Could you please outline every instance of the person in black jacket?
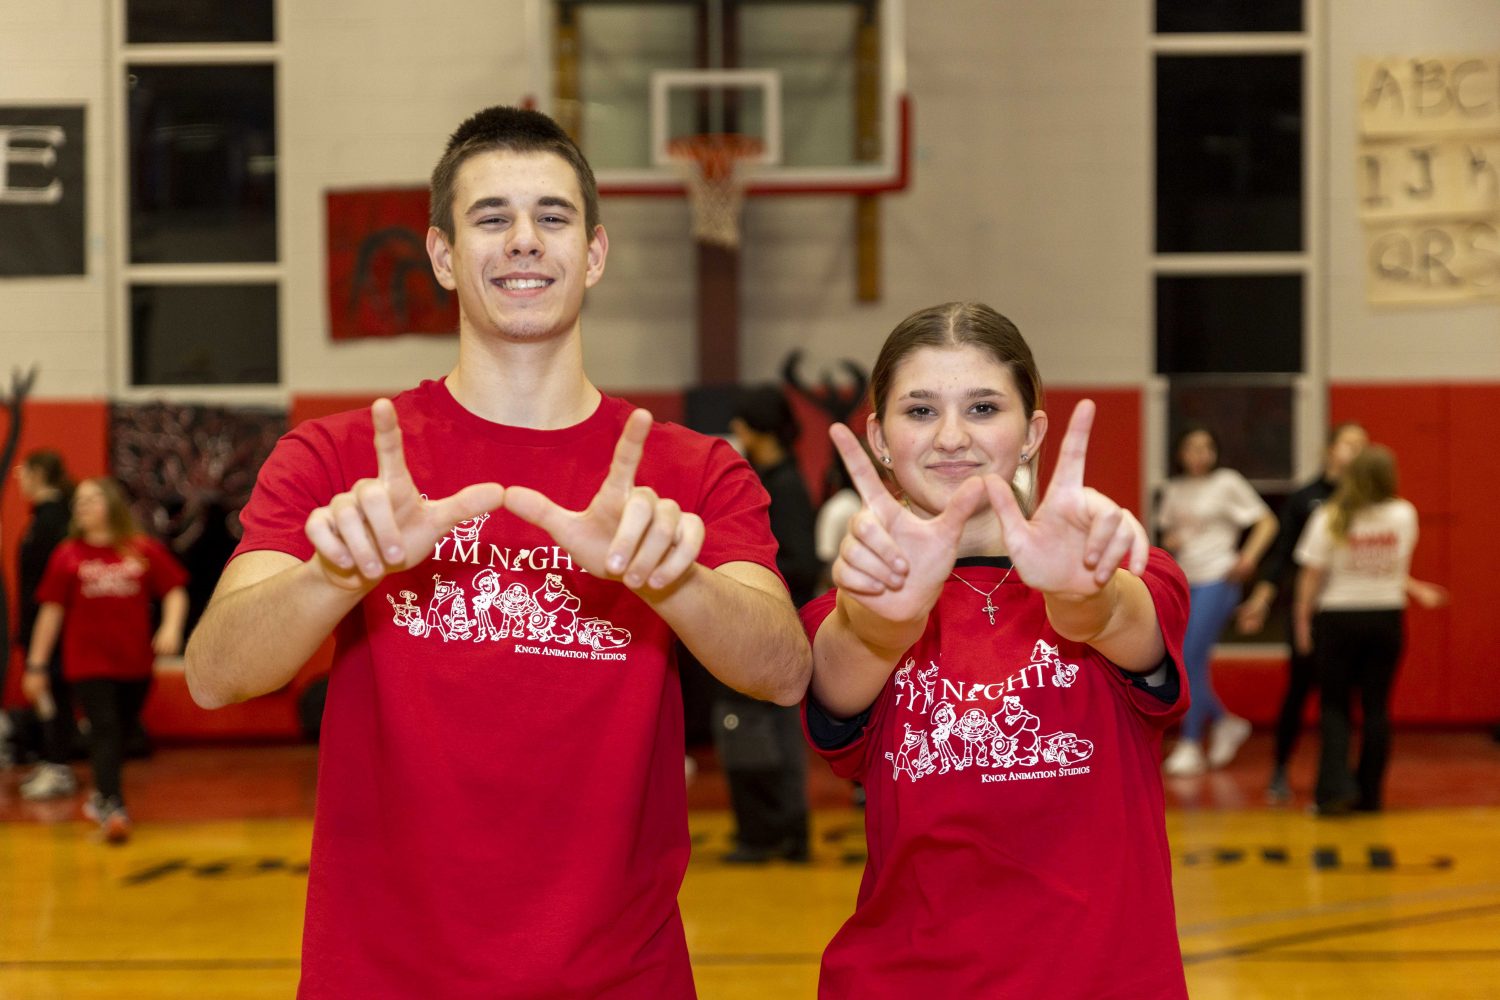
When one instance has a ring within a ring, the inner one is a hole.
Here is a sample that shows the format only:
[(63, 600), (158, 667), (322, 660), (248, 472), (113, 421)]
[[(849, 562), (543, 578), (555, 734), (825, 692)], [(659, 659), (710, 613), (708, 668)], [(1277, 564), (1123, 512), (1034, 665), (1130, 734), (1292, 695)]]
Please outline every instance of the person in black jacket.
[[(54, 548), (68, 535), (72, 485), (62, 457), (55, 451), (39, 450), (29, 453), (17, 470), (20, 490), (32, 506), (32, 513), (18, 550), (19, 628), (16, 640), (24, 655), (29, 648), (39, 609), (37, 591)], [(21, 795), (31, 801), (70, 796), (78, 786), (69, 762), (78, 737), (70, 686), (63, 676), (59, 642), (47, 666), (50, 702), (42, 712), (42, 762), (20, 786)]]
[[(1329, 431), (1321, 474), (1288, 497), (1281, 513), (1279, 531), (1261, 564), (1257, 582), (1237, 612), (1237, 626), (1242, 633), (1251, 634), (1261, 631), (1277, 594), (1290, 586), (1296, 574), (1293, 553), (1306, 525), (1315, 510), (1331, 496), (1350, 461), (1365, 447), (1369, 438), (1364, 428), (1355, 422), (1338, 423)], [(1301, 729), (1306, 702), (1316, 686), (1315, 656), (1298, 652), (1294, 643), (1289, 654), (1289, 678), (1275, 728), (1273, 773), (1267, 791), (1267, 799), (1275, 805), (1290, 802), (1292, 795), (1286, 771)], [(1289, 644), (1293, 632), (1289, 606), (1286, 633)]]
[[(736, 825), (735, 848), (722, 858), (729, 863), (762, 863), (778, 857), (800, 862), (809, 858), (808, 810), (806, 788), (807, 763), (798, 710), (756, 700), (725, 687), (714, 703), (712, 713), (715, 742), (727, 778)], [(813, 597), (819, 571), (814, 532), (815, 512), (791, 448), (800, 430), (782, 389), (768, 384), (741, 390), (730, 423), (730, 431), (761, 480), (770, 497), (769, 526), (778, 543), (777, 568), (786, 581), (793, 603), (799, 607)]]

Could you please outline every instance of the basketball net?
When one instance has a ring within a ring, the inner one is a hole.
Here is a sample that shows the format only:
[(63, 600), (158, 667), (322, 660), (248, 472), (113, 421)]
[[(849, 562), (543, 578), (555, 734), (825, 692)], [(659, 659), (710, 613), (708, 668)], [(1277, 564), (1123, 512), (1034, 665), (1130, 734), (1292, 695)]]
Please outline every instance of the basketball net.
[(745, 161), (764, 152), (764, 142), (754, 137), (736, 133), (708, 133), (673, 139), (668, 146), (668, 152), (685, 176), (693, 218), (692, 234), (698, 241), (731, 249), (738, 247), (740, 236), (740, 222), (746, 183), (742, 170)]

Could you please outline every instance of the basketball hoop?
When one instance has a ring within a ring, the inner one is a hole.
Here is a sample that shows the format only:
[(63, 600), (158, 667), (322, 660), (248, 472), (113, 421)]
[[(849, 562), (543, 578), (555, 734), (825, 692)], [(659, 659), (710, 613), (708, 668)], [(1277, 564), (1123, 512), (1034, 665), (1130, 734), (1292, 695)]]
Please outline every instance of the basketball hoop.
[(669, 155), (682, 171), (686, 180), (693, 217), (693, 234), (698, 241), (732, 249), (738, 246), (740, 233), (739, 224), (746, 184), (742, 169), (745, 162), (762, 154), (765, 147), (761, 139), (738, 133), (707, 133), (673, 139), (668, 144)]

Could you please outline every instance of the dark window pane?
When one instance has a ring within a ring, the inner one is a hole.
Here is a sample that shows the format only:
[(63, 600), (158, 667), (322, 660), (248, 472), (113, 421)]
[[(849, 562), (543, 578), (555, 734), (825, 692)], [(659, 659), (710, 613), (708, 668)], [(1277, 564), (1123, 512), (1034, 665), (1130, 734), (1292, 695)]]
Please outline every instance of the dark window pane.
[(274, 42), (273, 0), (126, 0), (126, 43), (133, 44), (222, 42)]
[(1162, 374), (1197, 373), (1297, 373), (1302, 371), (1303, 309), (1303, 280), (1301, 275), (1215, 276), (1158, 276), (1156, 283), (1156, 305), (1157, 373)]
[(1195, 424), (1209, 427), (1219, 442), (1219, 465), (1234, 469), (1250, 480), (1288, 480), (1293, 474), (1293, 388), (1291, 384), (1267, 384), (1263, 381), (1183, 377), (1171, 379), (1169, 390), (1167, 468), (1161, 471), (1166, 475), (1173, 473), (1173, 447), (1184, 427)]
[(1159, 56), (1156, 61), (1156, 244), (1158, 252), (1235, 251), (1299, 251), (1302, 247), (1302, 61), (1299, 55), (1268, 56)]
[(131, 385), (199, 385), (274, 384), (279, 381), (278, 288), (276, 284), (166, 284), (131, 286)]
[(131, 262), (138, 263), (250, 262), (274, 261), (277, 255), (275, 81), (271, 65), (179, 66), (131, 66), (127, 72), (130, 130)]
[(1303, 28), (1303, 0), (1156, 0), (1156, 31), (1161, 33), (1300, 32)]

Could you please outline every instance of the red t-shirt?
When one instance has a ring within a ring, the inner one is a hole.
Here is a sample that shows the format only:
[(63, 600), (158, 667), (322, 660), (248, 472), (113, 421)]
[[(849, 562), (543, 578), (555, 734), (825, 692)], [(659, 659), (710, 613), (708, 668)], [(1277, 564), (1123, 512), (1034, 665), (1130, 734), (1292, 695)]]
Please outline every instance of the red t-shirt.
[(152, 646), (152, 601), (187, 582), (186, 572), (163, 545), (147, 536), (137, 536), (120, 551), (72, 539), (61, 542), (51, 555), (37, 592), (38, 602), (63, 605), (62, 649), (64, 674), (71, 680), (101, 678), (133, 680), (151, 677), (155, 656)]
[[(924, 996), (1102, 998), (1187, 996), (1176, 929), (1159, 762), (1160, 731), (1186, 710), (1185, 687), (1170, 704), (1139, 686), (1090, 647), (1061, 639), (1048, 623), (1042, 595), (1012, 577), (994, 592), (995, 625), (981, 611), (985, 598), (950, 578), (920, 640), (902, 657), (855, 742), (824, 754), (838, 775), (865, 783), (868, 857), (855, 911), (823, 953), (819, 992), (823, 998)], [(1179, 665), (1188, 609), (1187, 581), (1166, 553), (1154, 549), (1143, 578), (1153, 598), (1170, 658)], [(993, 565), (965, 565), (956, 571), (984, 592), (999, 583), (1005, 571)], [(834, 608), (832, 591), (805, 606), (801, 615), (811, 636)]]
[[(543, 531), (501, 510), (461, 523), (439, 542), (428, 562), (384, 579), (340, 625), (324, 718), (299, 997), (307, 998), (692, 997), (694, 989), (676, 897), (689, 856), (683, 760), (683, 712), (671, 630), (624, 585), (590, 576)], [(569, 509), (583, 509), (601, 486), (631, 404), (607, 396), (589, 419), (568, 429), (541, 431), (492, 424), (462, 408), (440, 381), (429, 381), (395, 398), (408, 465), (419, 490), (437, 499), (481, 480), (534, 487)], [(725, 441), (659, 423), (650, 432), (636, 480), (702, 517), (707, 528), (699, 563), (751, 562), (774, 569), (775, 543), (768, 528), (768, 499), (753, 471)], [(377, 468), (368, 410), (303, 423), (283, 438), (266, 464), (242, 518), (246, 532), (239, 550), (272, 549), (308, 559), (313, 552), (302, 530), (308, 513)]]

